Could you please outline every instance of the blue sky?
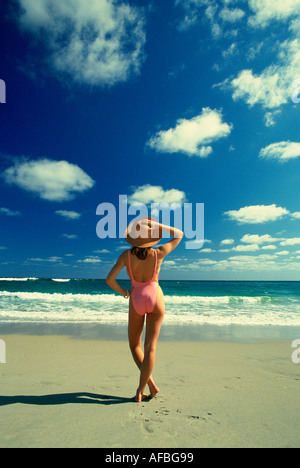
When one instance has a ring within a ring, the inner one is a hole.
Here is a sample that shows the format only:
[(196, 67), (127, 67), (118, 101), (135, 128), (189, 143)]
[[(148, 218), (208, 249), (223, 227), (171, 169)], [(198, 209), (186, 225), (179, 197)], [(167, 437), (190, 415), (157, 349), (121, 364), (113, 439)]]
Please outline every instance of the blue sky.
[(103, 202), (118, 204), (119, 195), (126, 194), (130, 200), (153, 202), (205, 203), (205, 244), (202, 250), (186, 250), (184, 242), (165, 262), (161, 277), (165, 279), (216, 279), (298, 280), (300, 268), (300, 214), (299, 191), (300, 156), (298, 91), (300, 75), (300, 0), (172, 0), (132, 1), (92, 0), (88, 3), (82, 0), (15, 0), (1, 2), (1, 59), (0, 78), (6, 82), (6, 103), (0, 104), (0, 277), (104, 278), (125, 244), (117, 239), (100, 240), (96, 234), (96, 207)]

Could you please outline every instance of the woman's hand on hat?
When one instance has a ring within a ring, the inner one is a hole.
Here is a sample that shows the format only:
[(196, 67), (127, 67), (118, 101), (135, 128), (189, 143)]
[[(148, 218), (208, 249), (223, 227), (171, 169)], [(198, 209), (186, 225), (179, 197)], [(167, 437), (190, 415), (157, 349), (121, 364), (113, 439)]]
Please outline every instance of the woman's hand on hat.
[(160, 223), (157, 220), (153, 219), (143, 219), (139, 222), (141, 226), (146, 226), (150, 228), (151, 229), (158, 227)]
[(143, 227), (151, 227), (151, 221), (147, 219), (143, 219), (139, 221), (138, 221), (137, 225)]

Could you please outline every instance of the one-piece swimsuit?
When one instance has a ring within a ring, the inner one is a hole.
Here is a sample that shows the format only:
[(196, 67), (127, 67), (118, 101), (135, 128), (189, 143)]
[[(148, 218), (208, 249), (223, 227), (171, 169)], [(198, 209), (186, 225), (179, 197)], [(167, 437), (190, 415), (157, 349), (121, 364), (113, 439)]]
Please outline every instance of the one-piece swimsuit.
[(147, 314), (153, 313), (156, 305), (157, 297), (158, 281), (156, 281), (157, 265), (158, 261), (157, 256), (157, 250), (155, 250), (155, 267), (153, 276), (151, 280), (147, 282), (139, 282), (135, 281), (132, 273), (131, 264), (131, 252), (132, 251), (128, 250), (128, 260), (129, 270), (131, 278), (133, 289), (131, 295), (132, 303), (135, 310), (139, 315), (143, 316)]

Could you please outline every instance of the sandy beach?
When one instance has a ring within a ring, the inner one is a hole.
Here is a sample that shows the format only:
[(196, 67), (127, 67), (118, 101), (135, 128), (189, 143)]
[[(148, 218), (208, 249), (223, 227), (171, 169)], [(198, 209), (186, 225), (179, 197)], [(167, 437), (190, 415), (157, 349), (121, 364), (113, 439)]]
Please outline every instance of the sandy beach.
[(51, 447), (155, 448), (238, 447), (300, 447), (298, 420), (300, 409), (299, 391), (300, 379), (300, 366), (291, 362), (291, 341), (261, 341), (254, 343), (206, 342), (160, 342), (157, 354), (157, 363), (154, 376), (161, 390), (160, 394), (153, 400), (137, 404), (132, 401), (137, 385), (137, 370), (132, 360), (126, 341), (107, 341), (76, 339), (64, 336), (42, 336), (9, 335), (0, 337), (6, 342), (7, 362), (0, 365), (1, 386), (0, 397), (1, 414), (0, 447)]

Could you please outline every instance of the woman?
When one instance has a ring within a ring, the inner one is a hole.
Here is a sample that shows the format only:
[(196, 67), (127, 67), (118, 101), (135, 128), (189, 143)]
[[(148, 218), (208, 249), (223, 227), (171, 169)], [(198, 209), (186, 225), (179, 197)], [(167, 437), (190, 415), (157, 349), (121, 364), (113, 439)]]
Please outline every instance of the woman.
[[(130, 225), (125, 234), (126, 240), (133, 246), (131, 250), (127, 250), (121, 254), (108, 276), (106, 282), (113, 290), (126, 298), (130, 297), (129, 306), (129, 315), (128, 334), (130, 348), (135, 362), (140, 370), (140, 381), (136, 394), (135, 401), (140, 402), (148, 397), (144, 393), (147, 383), (150, 391), (149, 399), (155, 397), (159, 391), (153, 379), (152, 374), (155, 362), (156, 348), (165, 311), (164, 296), (158, 282), (161, 265), (165, 257), (178, 246), (184, 234), (181, 230), (161, 224), (150, 218), (144, 218)], [(119, 285), (116, 278), (125, 266), (133, 288), (128, 292)], [(166, 244), (155, 249), (151, 248), (159, 242), (162, 236), (162, 231), (166, 231), (174, 237)], [(146, 331), (144, 349), (144, 354), (141, 347), (141, 342), (144, 324), (146, 316)]]

